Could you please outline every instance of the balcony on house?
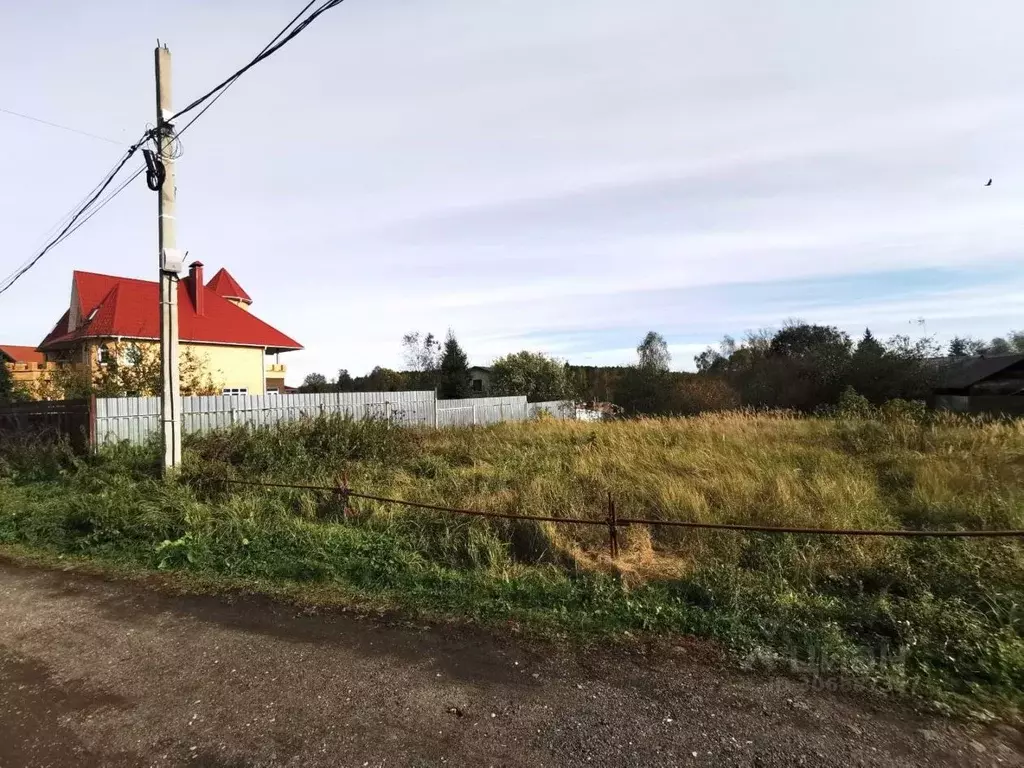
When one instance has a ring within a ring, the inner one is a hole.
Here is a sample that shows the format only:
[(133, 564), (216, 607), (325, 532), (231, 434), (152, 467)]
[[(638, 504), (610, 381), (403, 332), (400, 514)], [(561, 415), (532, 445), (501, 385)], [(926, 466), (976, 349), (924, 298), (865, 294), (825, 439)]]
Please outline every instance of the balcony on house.
[(272, 363), (267, 363), (265, 367), (265, 385), (267, 394), (286, 394), (285, 378), (287, 365), (276, 362)]

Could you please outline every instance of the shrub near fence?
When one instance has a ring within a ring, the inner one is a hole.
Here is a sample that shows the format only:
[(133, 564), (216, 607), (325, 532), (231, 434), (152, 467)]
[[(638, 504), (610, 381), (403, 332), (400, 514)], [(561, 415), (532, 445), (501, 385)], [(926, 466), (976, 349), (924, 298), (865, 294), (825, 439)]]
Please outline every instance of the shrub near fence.
[(90, 400), (38, 401), (0, 405), (0, 440), (11, 440), (17, 438), (44, 441), (66, 438), (77, 451), (85, 451), (92, 439), (91, 429)]
[[(182, 433), (190, 434), (243, 425), (259, 427), (294, 421), (302, 418), (336, 414), (358, 419), (383, 418), (405, 426), (447, 426), (484, 425), (531, 418), (543, 411), (560, 418), (572, 418), (572, 404), (568, 402), (528, 403), (525, 397), (477, 398), (458, 400), (437, 400), (433, 391), (410, 392), (336, 393), (253, 396), (199, 396), (182, 398)], [(140, 446), (160, 430), (160, 398), (154, 397), (96, 399), (95, 433), (98, 443), (126, 442)]]

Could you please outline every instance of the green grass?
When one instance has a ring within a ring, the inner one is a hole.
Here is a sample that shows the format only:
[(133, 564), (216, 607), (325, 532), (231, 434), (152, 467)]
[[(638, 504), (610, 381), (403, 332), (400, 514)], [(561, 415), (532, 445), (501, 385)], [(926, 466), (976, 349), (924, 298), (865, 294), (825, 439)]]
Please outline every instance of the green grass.
[(376, 421), (312, 420), (269, 431), (230, 430), (189, 440), (180, 483), (166, 484), (155, 475), (156, 451), (117, 448), (83, 461), (58, 448), (0, 445), (0, 544), (40, 553), (290, 591), (321, 599), (332, 590), (356, 602), (587, 637), (643, 633), (689, 633), (716, 639), (749, 660), (797, 660), (959, 711), (1015, 713), (1024, 700), (1024, 544), (1018, 540), (849, 539), (632, 528), (624, 530), (620, 560), (610, 562), (604, 528), (470, 518), (354, 501), (357, 517), (346, 519), (337, 498), (308, 492), (225, 487), (225, 476), (332, 485), (346, 472), (351, 488), (367, 493), (479, 509), (601, 519), (611, 490), (620, 515), (832, 528), (1024, 528), (1024, 425), (1020, 422), (976, 422), (952, 419), (810, 419), (777, 414), (724, 414), (696, 418), (590, 424), (549, 421), (438, 431), (403, 430)]

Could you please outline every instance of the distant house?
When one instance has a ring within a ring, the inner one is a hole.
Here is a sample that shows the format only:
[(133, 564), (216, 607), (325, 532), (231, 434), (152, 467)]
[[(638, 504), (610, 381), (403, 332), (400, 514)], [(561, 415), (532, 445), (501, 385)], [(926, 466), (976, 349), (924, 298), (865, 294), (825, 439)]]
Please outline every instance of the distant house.
[[(285, 366), (276, 357), (281, 353), (303, 348), (298, 342), (256, 317), (249, 310), (252, 300), (225, 268), (204, 284), (202, 262), (192, 262), (188, 275), (178, 282), (179, 345), (196, 353), (224, 393), (257, 395), (284, 391)], [(156, 282), (77, 271), (72, 276), (70, 305), (35, 351), (43, 356), (45, 364), (86, 366), (93, 370), (105, 365), (110, 343), (129, 342), (144, 347), (155, 347), (159, 341), (159, 286)]]
[(29, 345), (0, 345), (0, 361), (8, 368), (15, 383), (30, 386), (36, 381), (45, 377), (48, 368), (45, 355)]
[(971, 413), (1001, 413), (1011, 415), (1024, 415), (1024, 355), (1003, 355), (990, 357), (969, 357), (950, 360), (942, 363), (934, 393), (934, 405), (937, 409)]
[(492, 378), (492, 370), (486, 367), (474, 366), (469, 369), (470, 377), (471, 390), (474, 395), (481, 396), (486, 396), (491, 390)]

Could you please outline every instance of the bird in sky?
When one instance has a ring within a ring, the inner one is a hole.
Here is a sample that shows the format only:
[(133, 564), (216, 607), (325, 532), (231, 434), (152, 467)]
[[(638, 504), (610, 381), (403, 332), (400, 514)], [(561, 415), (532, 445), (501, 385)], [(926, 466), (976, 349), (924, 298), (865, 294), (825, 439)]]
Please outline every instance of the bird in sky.
[(994, 181), (990, 178), (984, 186), (986, 186), (987, 187), (992, 185), (993, 182)]

